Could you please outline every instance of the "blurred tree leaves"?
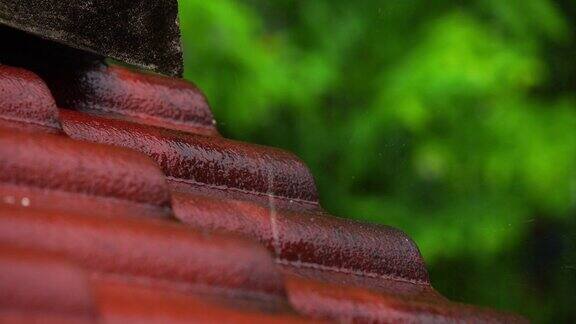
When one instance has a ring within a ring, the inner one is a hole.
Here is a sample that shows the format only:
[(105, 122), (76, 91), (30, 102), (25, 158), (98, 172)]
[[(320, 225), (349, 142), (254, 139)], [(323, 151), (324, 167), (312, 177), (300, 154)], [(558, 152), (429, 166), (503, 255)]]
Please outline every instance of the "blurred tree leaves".
[(415, 238), (431, 269), (432, 278), (439, 290), (455, 299), (518, 311), (540, 321), (576, 320), (572, 307), (576, 293), (565, 287), (576, 287), (576, 226), (574, 221), (576, 202), (576, 99), (573, 92), (576, 85), (575, 5), (572, 1), (526, 0), (423, 1), (337, 0), (292, 1), (238, 0), (180, 0), (187, 78), (197, 83), (208, 94), (221, 131), (229, 137), (290, 149), (303, 158), (314, 172), (325, 208), (337, 215), (397, 226)]

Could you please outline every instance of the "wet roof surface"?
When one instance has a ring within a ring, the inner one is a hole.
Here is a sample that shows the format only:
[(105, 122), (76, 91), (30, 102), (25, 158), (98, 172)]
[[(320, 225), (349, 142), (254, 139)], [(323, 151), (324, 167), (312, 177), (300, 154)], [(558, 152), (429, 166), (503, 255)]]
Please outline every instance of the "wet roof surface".
[(124, 68), (97, 64), (73, 71), (35, 71), (0, 65), (0, 321), (13, 322), (147, 322), (332, 322), (522, 322), (522, 317), (449, 301), (432, 288), (425, 265), (416, 244), (402, 232), (390, 227), (364, 224), (336, 217), (322, 209), (310, 171), (298, 157), (286, 151), (227, 139), (218, 134), (207, 100), (198, 88), (183, 80), (138, 73)]

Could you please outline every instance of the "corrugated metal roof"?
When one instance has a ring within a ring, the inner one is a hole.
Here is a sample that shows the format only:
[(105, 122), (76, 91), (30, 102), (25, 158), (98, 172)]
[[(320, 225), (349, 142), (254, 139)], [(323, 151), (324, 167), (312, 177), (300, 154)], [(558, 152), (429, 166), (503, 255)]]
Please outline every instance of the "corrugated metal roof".
[(391, 227), (364, 224), (332, 216), (320, 206), (312, 175), (304, 163), (290, 152), (222, 138), (217, 132), (206, 98), (196, 87), (184, 81), (99, 64), (69, 73), (42, 71), (43, 79), (24, 69), (0, 65), (0, 265), (0, 321), (52, 320), (56, 322), (214, 322), (295, 322), (318, 321), (360, 322), (522, 322), (522, 317), (452, 302), (440, 295), (431, 286), (425, 264), (415, 243), (402, 232)]

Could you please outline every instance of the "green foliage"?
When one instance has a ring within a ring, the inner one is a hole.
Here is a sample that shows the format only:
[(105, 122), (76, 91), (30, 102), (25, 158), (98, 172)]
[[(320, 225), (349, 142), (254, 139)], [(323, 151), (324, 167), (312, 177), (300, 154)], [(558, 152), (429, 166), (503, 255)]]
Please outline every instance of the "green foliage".
[(221, 131), (229, 137), (286, 148), (303, 157), (315, 174), (323, 204), (333, 214), (400, 227), (415, 239), (431, 269), (432, 279), (439, 290), (451, 298), (519, 312), (539, 321), (576, 321), (573, 307), (576, 283), (576, 234), (576, 98), (573, 92), (576, 85), (575, 36), (570, 22), (576, 21), (576, 9), (572, 1), (526, 0), (423, 1), (333, 0), (295, 1), (233, 0), (180, 0), (187, 78), (197, 83), (209, 96)]

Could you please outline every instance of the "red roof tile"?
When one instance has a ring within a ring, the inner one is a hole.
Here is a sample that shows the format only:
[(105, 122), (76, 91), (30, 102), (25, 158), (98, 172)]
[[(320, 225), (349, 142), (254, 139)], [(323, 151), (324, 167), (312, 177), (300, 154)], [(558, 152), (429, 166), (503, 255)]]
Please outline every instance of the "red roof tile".
[(49, 255), (44, 251), (25, 250), (12, 247), (2, 244), (0, 248), (0, 322), (5, 323), (21, 322), (26, 323), (35, 322), (46, 323), (50, 322), (59, 323), (67, 322), (74, 323), (91, 323), (96, 317), (96, 308), (93, 302), (88, 281), (83, 272), (66, 259), (53, 255)]
[[(64, 70), (57, 69), (49, 74), (50, 86), (57, 99), (59, 107), (94, 113), (103, 113), (108, 116), (135, 121), (144, 124), (153, 125), (207, 135), (218, 135), (211, 110), (203, 93), (195, 86), (183, 80), (154, 75), (141, 74), (127, 69), (113, 66), (109, 67), (100, 62), (86, 66), (82, 73), (68, 73)], [(70, 88), (71, 83), (76, 86)]]
[(15, 197), (29, 195), (27, 199), (34, 197), (35, 204), (42, 204), (45, 208), (81, 212), (91, 212), (93, 208), (87, 209), (89, 205), (98, 209), (105, 208), (110, 213), (115, 208), (124, 207), (115, 214), (129, 213), (140, 213), (151, 216), (166, 217), (170, 215), (170, 195), (163, 175), (151, 160), (133, 151), (121, 148), (95, 144), (89, 144), (71, 140), (63, 136), (44, 134), (30, 134), (13, 132), (0, 129), (0, 190)]
[(314, 209), (318, 208), (317, 194), (313, 178), (307, 168), (300, 159), (289, 153), (278, 149), (229, 140), (218, 137), (211, 137), (187, 133), (134, 123), (127, 121), (96, 116), (73, 111), (61, 110), (61, 120), (65, 134), (75, 139), (130, 148), (146, 154), (157, 162), (174, 188), (184, 191), (206, 190), (213, 189), (232, 197), (267, 201), (271, 198), (284, 206), (291, 204)]
[(176, 289), (193, 290), (197, 288), (212, 287), (231, 290), (256, 296), (263, 294), (270, 298), (276, 296), (280, 299), (284, 290), (280, 273), (275, 267), (273, 261), (264, 249), (253, 243), (229, 237), (213, 235), (191, 230), (180, 224), (169, 222), (159, 222), (151, 219), (122, 217), (110, 217), (106, 215), (84, 215), (45, 211), (38, 207), (4, 207), (0, 208), (0, 242), (21, 248), (40, 249), (62, 255), (97, 273), (124, 277), (128, 280), (142, 280)]
[(38, 130), (48, 132), (57, 132), (61, 129), (58, 120), (58, 111), (54, 100), (49, 90), (42, 80), (33, 73), (23, 69), (0, 65), (0, 126), (7, 128), (16, 128), (22, 131)]
[(281, 264), (294, 268), (316, 269), (330, 273), (334, 272), (373, 278), (396, 279), (416, 283), (428, 283), (428, 276), (424, 263), (416, 246), (404, 233), (389, 227), (364, 224), (331, 216), (323, 212), (295, 211), (279, 209), (271, 211), (270, 207), (250, 202), (179, 193), (173, 193), (173, 208), (175, 216), (181, 221), (195, 228), (235, 234), (250, 238), (256, 239), (267, 246)]
[(107, 282), (97, 285), (96, 294), (102, 319), (106, 323), (212, 323), (216, 321), (221, 322), (248, 323), (305, 323), (310, 321), (291, 311), (284, 311), (270, 310), (260, 306), (254, 306), (249, 302), (232, 298), (216, 298), (212, 296), (186, 294), (170, 291), (160, 291), (145, 287), (129, 286), (124, 284)]
[[(45, 251), (67, 260), (30, 258), (40, 269), (53, 265), (71, 273), (69, 282), (61, 282), (60, 270), (46, 271), (46, 295), (27, 285), (27, 278), (0, 268), (0, 284), (18, 292), (0, 304), (0, 316), (26, 316), (36, 309), (36, 300), (46, 310), (65, 315), (69, 302), (62, 293), (70, 288), (72, 296), (84, 296), (87, 290), (96, 299), (91, 303), (80, 297), (76, 306), (88, 321), (92, 313), (101, 322), (183, 322), (194, 321), (269, 322), (301, 322), (307, 320), (371, 322), (444, 322), (448, 321), (517, 322), (523, 318), (448, 301), (431, 287), (426, 268), (417, 247), (404, 233), (389, 227), (364, 224), (334, 217), (320, 208), (313, 177), (303, 162), (286, 151), (224, 139), (217, 134), (206, 100), (197, 88), (183, 81), (136, 73), (119, 67), (98, 65), (73, 71), (41, 72), (56, 98), (51, 99), (42, 81), (31, 72), (0, 66), (0, 97), (0, 117), (11, 131), (0, 131), (0, 262), (25, 262), (26, 253), (4, 253), (4, 247)], [(14, 129), (54, 132), (61, 122), (63, 131), (60, 135), (18, 133)], [(54, 101), (63, 109), (57, 112)]]

